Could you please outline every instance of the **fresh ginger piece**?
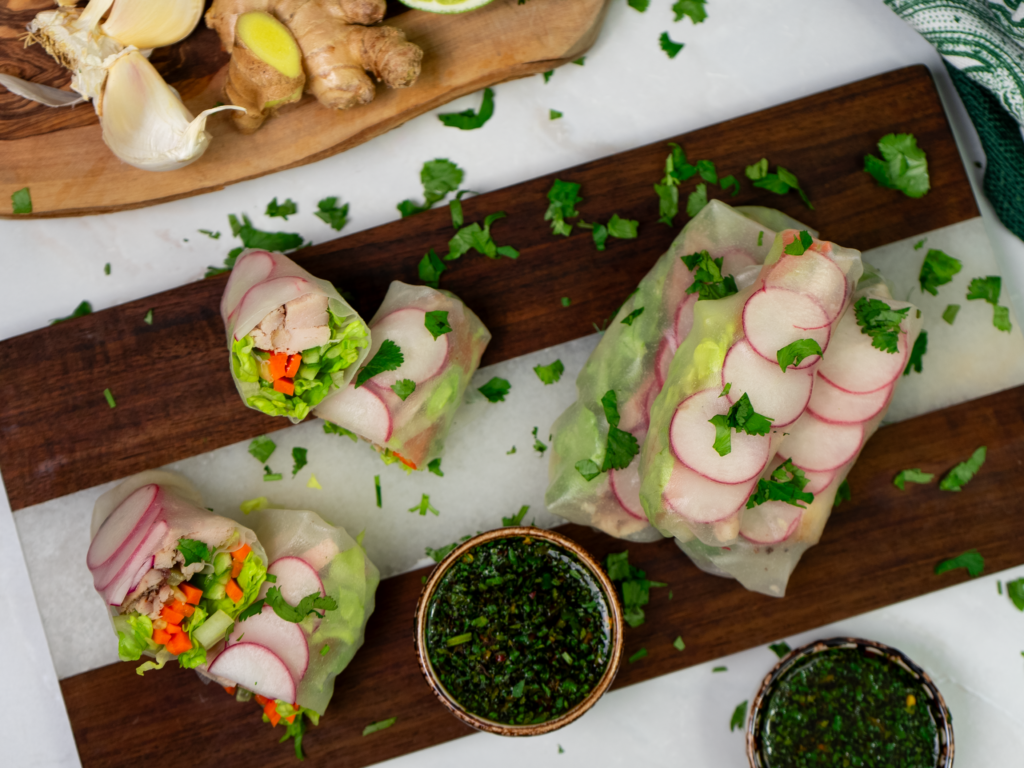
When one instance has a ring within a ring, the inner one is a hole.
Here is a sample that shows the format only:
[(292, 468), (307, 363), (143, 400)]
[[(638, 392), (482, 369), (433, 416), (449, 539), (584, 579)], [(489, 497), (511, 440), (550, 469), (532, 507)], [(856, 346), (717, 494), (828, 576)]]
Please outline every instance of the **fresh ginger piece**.
[(241, 133), (252, 133), (282, 105), (301, 99), (305, 80), (300, 49), (288, 28), (269, 13), (262, 11), (255, 11), (239, 15), (236, 26), (236, 37), (230, 61), (226, 93), (231, 103), (245, 108), (245, 112), (235, 112), (232, 117)]
[(236, 27), (236, 38), (259, 59), (273, 67), (286, 77), (295, 78), (303, 74), (300, 50), (294, 38), (285, 25), (266, 12), (251, 12), (240, 15)]

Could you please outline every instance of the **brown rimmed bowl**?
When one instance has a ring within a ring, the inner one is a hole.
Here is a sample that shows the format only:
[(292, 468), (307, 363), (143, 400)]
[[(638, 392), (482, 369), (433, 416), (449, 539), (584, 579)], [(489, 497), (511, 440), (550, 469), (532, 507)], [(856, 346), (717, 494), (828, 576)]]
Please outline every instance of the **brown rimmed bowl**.
[(954, 753), (952, 717), (941, 694), (928, 675), (902, 652), (878, 642), (855, 638), (832, 638), (814, 642), (794, 650), (781, 659), (765, 678), (753, 702), (746, 728), (747, 755), (751, 768), (769, 768), (769, 764), (764, 754), (761, 730), (769, 699), (779, 681), (793, 666), (807, 657), (837, 649), (854, 649), (883, 658), (910, 673), (920, 684), (923, 694), (921, 698), (928, 706), (938, 733), (939, 747), (935, 768), (952, 768)]
[[(503, 736), (530, 736), (544, 734), (564, 727), (586, 713), (609, 688), (617, 673), (623, 649), (623, 619), (621, 606), (612, 583), (596, 560), (577, 543), (556, 532), (526, 526), (503, 528), (480, 534), (464, 542), (450, 553), (436, 566), (424, 585), (416, 607), (414, 634), (414, 641), (420, 669), (432, 691), (446, 708), (460, 720), (475, 729)], [(426, 640), (427, 617), (429, 605), (435, 591), (448, 569), (466, 553), (478, 545), (497, 539), (527, 537), (550, 542), (573, 554), (591, 572), (603, 591), (609, 610), (611, 650), (605, 672), (591, 693), (574, 707), (556, 718), (539, 723), (520, 725), (505, 724), (475, 714), (465, 710), (437, 679), (428, 655)]]

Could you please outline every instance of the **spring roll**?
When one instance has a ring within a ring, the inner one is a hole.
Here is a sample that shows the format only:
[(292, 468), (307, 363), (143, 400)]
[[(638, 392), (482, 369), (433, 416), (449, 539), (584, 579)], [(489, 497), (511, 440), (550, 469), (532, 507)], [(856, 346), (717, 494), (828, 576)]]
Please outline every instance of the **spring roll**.
[(333, 694), (335, 678), (346, 668), (364, 641), (365, 626), (374, 609), (375, 592), (380, 576), (359, 542), (342, 529), (329, 524), (312, 511), (266, 510), (259, 512), (255, 528), (271, 559), (267, 573), (277, 581), (265, 583), (261, 591), (262, 607), (237, 621), (231, 634), (220, 644), (202, 670), (205, 675), (228, 687), (238, 686), (275, 702), (273, 708), (284, 718), (307, 711), (315, 722), (323, 715)]
[[(426, 468), (429, 462), (441, 456), (449, 429), (471, 378), (491, 337), (490, 333), (477, 316), (453, 293), (424, 286), (413, 286), (393, 281), (383, 303), (371, 321), (372, 345), (367, 372), (384, 368), (363, 382), (358, 379), (343, 390), (329, 397), (314, 409), (314, 415), (372, 443), (388, 464), (397, 461), (414, 470)], [(394, 355), (396, 346), (401, 355), (400, 365)], [(391, 366), (376, 366), (384, 360), (391, 360)]]
[(117, 636), (119, 655), (125, 661), (138, 660), (143, 654), (157, 660), (143, 664), (139, 671), (161, 667), (175, 657), (181, 666), (194, 669), (205, 661), (207, 649), (215, 647), (237, 616), (256, 600), (266, 574), (267, 556), (252, 530), (206, 510), (197, 489), (179, 475), (162, 471), (146, 471), (130, 478), (97, 499), (93, 514), (87, 563), (94, 580), (94, 587), (106, 603)]
[(348, 384), (369, 351), (370, 338), (367, 326), (331, 283), (316, 278), (283, 254), (259, 250), (248, 250), (238, 256), (222, 297), (221, 315), (225, 325), (231, 360), (231, 371), (237, 390), (247, 406), (272, 416), (285, 416), (297, 424), (324, 398)]
[(635, 541), (653, 541), (663, 536), (651, 526), (640, 502), (639, 459), (634, 459), (624, 468), (604, 467), (609, 430), (608, 411), (603, 400), (613, 390), (620, 421), (617, 428), (631, 434), (642, 445), (647, 433), (651, 403), (661, 390), (677, 347), (689, 336), (698, 299), (692, 269), (680, 258), (704, 250), (717, 261), (722, 275), (731, 275), (742, 285), (753, 280), (772, 246), (776, 233), (769, 225), (791, 227), (798, 224), (783, 213), (763, 208), (735, 208), (712, 200), (683, 230), (618, 311), (577, 379), (578, 400), (555, 421), (546, 503), (550, 511), (576, 523), (596, 527), (614, 536)]

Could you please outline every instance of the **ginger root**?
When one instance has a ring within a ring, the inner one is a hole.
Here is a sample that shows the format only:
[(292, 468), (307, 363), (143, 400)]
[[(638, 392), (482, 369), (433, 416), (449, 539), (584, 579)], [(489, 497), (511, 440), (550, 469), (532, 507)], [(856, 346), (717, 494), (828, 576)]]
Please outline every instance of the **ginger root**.
[(406, 40), (402, 30), (385, 26), (373, 26), (382, 19), (386, 8), (386, 0), (214, 0), (205, 18), (208, 27), (217, 32), (225, 49), (231, 51), (236, 47), (236, 29), (242, 15), (255, 11), (262, 11), (273, 15), (291, 31), (301, 51), (306, 78), (304, 87), (325, 106), (334, 109), (345, 109), (372, 101), (375, 94), (374, 78), (393, 88), (408, 87), (416, 81), (421, 69), (422, 49)]
[(231, 103), (244, 108), (246, 112), (234, 112), (232, 116), (236, 126), (242, 134), (250, 134), (259, 128), (267, 117), (273, 115), (280, 106), (297, 101), (301, 98), (305, 82), (300, 49), (288, 28), (273, 16), (263, 11), (241, 13), (235, 26), (235, 39), (229, 66), (226, 94)]

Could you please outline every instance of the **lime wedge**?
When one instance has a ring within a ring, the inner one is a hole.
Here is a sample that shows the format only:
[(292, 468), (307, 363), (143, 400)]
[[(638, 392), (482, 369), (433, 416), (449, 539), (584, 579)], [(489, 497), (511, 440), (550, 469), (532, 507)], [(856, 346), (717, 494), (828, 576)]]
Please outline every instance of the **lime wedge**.
[(411, 8), (434, 13), (447, 14), (463, 13), (474, 10), (489, 4), (493, 0), (401, 0), (402, 3)]

